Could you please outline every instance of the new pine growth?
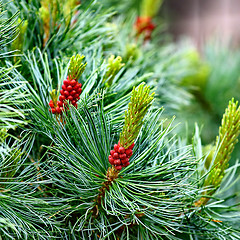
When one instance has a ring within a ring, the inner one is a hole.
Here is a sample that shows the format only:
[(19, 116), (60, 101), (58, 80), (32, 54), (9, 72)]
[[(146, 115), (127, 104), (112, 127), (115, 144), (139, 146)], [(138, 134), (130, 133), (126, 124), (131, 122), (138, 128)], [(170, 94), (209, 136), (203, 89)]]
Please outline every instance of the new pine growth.
[(122, 58), (119, 56), (115, 57), (114, 55), (111, 55), (108, 59), (107, 71), (104, 77), (103, 82), (105, 82), (106, 87), (110, 87), (112, 85), (113, 81), (113, 80), (116, 75), (125, 64), (123, 63), (122, 62)]
[(124, 147), (124, 148), (128, 148), (131, 144), (133, 144), (135, 139), (136, 139), (141, 128), (143, 124), (143, 119), (152, 103), (154, 97), (154, 93), (153, 92), (150, 96), (150, 89), (148, 86), (144, 86), (144, 84), (141, 84), (136, 90), (135, 86), (132, 91), (131, 100), (128, 106), (128, 110), (125, 113), (125, 120), (122, 132), (120, 135), (120, 145)]
[(118, 143), (114, 145), (114, 150), (110, 150), (110, 154), (108, 157), (110, 164), (114, 166), (116, 170), (121, 171), (122, 167), (126, 167), (130, 164), (129, 160), (133, 153), (134, 142), (138, 135), (141, 128), (143, 124), (143, 119), (147, 112), (147, 111), (151, 105), (154, 96), (153, 92), (150, 96), (150, 88), (141, 84), (136, 90), (135, 86), (132, 91), (131, 100), (129, 104), (128, 109), (125, 113), (125, 120), (122, 132), (120, 135), (120, 139)]
[(213, 163), (212, 170), (209, 175), (209, 176), (206, 181), (207, 186), (208, 185), (212, 185), (218, 188), (224, 175), (224, 170), (228, 167), (230, 158), (231, 158), (231, 154), (234, 149), (234, 147), (238, 141), (238, 137), (240, 132), (240, 108), (238, 105), (238, 101), (234, 102), (233, 98), (229, 103), (228, 107), (225, 112), (222, 119), (222, 123), (219, 129), (219, 136), (217, 136), (216, 141), (216, 145), (219, 145), (218, 150), (218, 152), (215, 158)]
[[(204, 194), (210, 196), (214, 194), (220, 185), (225, 174), (225, 170), (228, 167), (230, 158), (235, 146), (238, 141), (238, 137), (240, 133), (240, 108), (238, 105), (238, 101), (234, 102), (233, 98), (229, 103), (228, 107), (227, 107), (223, 116), (221, 125), (219, 129), (219, 134), (216, 139), (216, 145), (213, 149), (216, 153), (210, 152), (210, 156), (213, 156), (210, 165), (209, 162), (209, 158), (207, 158), (208, 162), (206, 165), (210, 167), (210, 171), (204, 182), (204, 187), (211, 187), (211, 189), (205, 191)], [(203, 197), (194, 204), (197, 206), (205, 205), (208, 202), (209, 198)]]

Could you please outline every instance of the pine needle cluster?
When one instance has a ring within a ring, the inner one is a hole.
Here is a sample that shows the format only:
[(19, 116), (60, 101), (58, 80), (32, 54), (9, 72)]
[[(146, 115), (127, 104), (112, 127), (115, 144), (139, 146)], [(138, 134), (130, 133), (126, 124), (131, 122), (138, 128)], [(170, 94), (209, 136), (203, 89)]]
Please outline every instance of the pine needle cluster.
[[(64, 239), (107, 239), (111, 240), (154, 239), (240, 239), (240, 227), (233, 222), (239, 222), (239, 208), (235, 201), (237, 195), (232, 194), (239, 164), (228, 168), (228, 163), (239, 132), (239, 109), (236, 102), (231, 101), (225, 113), (216, 146), (216, 150), (208, 171), (202, 174), (202, 167), (203, 151), (200, 135), (195, 135), (196, 146), (188, 145), (186, 139), (176, 135), (173, 118), (165, 119), (164, 115), (170, 115), (168, 107), (164, 112), (161, 105), (170, 106), (172, 110), (178, 109), (181, 95), (187, 103), (192, 93), (179, 87), (193, 72), (189, 71), (189, 60), (186, 56), (187, 50), (168, 42), (154, 37), (154, 31), (148, 43), (141, 37), (136, 38), (135, 22), (137, 17), (134, 5), (140, 2), (118, 1), (118, 10), (132, 8), (132, 16), (118, 14), (105, 8), (111, 1), (51, 1), (30, 1), (20, 0), (1, 5), (1, 22), (0, 105), (0, 239), (37, 239), (41, 240)], [(72, 80), (80, 80), (82, 91), (77, 106), (67, 102), (60, 119), (49, 110), (49, 103), (51, 99), (57, 102), (60, 90), (68, 77)], [(128, 148), (134, 143), (129, 164), (119, 171), (112, 167), (107, 156), (119, 140), (121, 147)], [(209, 204), (195, 204), (202, 199), (207, 197), (203, 194), (208, 194)], [(143, 0), (147, 7), (153, 1)], [(159, 6), (162, 1), (155, 1)]]

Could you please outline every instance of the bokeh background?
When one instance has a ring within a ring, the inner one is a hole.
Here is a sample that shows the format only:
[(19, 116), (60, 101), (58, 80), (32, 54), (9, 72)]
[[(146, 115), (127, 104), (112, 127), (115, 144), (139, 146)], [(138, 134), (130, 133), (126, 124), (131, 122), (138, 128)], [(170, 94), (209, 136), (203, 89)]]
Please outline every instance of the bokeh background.
[(240, 2), (237, 0), (184, 0), (180, 1), (176, 0), (166, 0), (163, 4), (161, 11), (161, 13), (168, 22), (168, 31), (173, 35), (176, 40), (184, 36), (188, 36), (201, 48), (207, 41), (213, 37), (213, 35), (217, 36), (221, 41), (226, 42), (231, 41), (232, 46), (239, 46), (240, 40)]

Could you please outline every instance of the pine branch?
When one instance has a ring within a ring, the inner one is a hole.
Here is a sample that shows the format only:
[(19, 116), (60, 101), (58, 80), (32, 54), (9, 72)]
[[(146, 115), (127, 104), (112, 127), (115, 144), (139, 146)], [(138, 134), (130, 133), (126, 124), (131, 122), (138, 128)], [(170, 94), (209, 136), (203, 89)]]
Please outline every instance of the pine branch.
[[(63, 217), (68, 214), (75, 235), (77, 236), (79, 230), (85, 238), (88, 231), (89, 236), (103, 238), (109, 236), (125, 236), (127, 230), (133, 236), (139, 228), (147, 225), (147, 233), (172, 236), (171, 231), (177, 231), (181, 213), (186, 203), (191, 201), (188, 196), (189, 191), (194, 194), (194, 186), (186, 184), (186, 175), (195, 164), (189, 155), (188, 149), (177, 149), (168, 136), (171, 127), (164, 128), (159, 112), (152, 113), (146, 120), (140, 132), (132, 158), (132, 163), (129, 167), (117, 174), (117, 179), (112, 175), (111, 170), (107, 171), (109, 164), (106, 156), (110, 149), (111, 143), (117, 139), (117, 133), (113, 140), (112, 129), (116, 129), (117, 123), (112, 122), (101, 109), (88, 109), (85, 104), (83, 109), (70, 108), (63, 127), (58, 124), (53, 124), (50, 137), (55, 144), (50, 148), (54, 158), (52, 166), (58, 167), (50, 174), (58, 186), (54, 191), (69, 203), (70, 207), (67, 211), (58, 213)], [(100, 221), (104, 228), (98, 228)], [(171, 157), (171, 161), (166, 160)]]
[[(34, 136), (29, 133), (24, 136), (20, 139), (15, 140), (11, 139), (7, 133), (3, 133), (6, 134), (0, 143), (1, 154), (0, 152), (0, 178), (1, 206), (0, 213), (1, 215), (0, 220), (0, 234), (3, 239), (21, 239), (25, 237), (29, 239), (33, 239), (37, 237), (40, 239), (49, 239), (51, 234), (45, 229), (48, 225), (50, 230), (53, 226), (54, 231), (57, 229), (53, 222), (57, 225), (57, 222), (49, 219), (48, 220), (50, 208), (47, 210), (47, 199), (41, 199), (37, 193), (37, 188), (40, 183), (37, 179), (34, 169), (35, 167), (31, 164), (27, 164), (27, 158), (30, 153), (34, 140)], [(56, 209), (52, 206), (54, 210)]]
[[(7, 67), (5, 61), (3, 60), (0, 65), (0, 127), (9, 129), (21, 125), (25, 124), (25, 114), (24, 110), (14, 107), (18, 104), (22, 104), (23, 100), (26, 95), (25, 93), (19, 95), (19, 89), (23, 87), (25, 83), (21, 82), (17, 83), (16, 79), (12, 78), (12, 73), (14, 66)], [(6, 6), (2, 4), (2, 1), (0, 1), (0, 52), (0, 58), (4, 58), (8, 57), (13, 53), (5, 51), (7, 44), (8, 46), (12, 42), (18, 33), (18, 24), (16, 24), (16, 21), (18, 13), (16, 13), (10, 18), (6, 18), (4, 9), (2, 8)]]

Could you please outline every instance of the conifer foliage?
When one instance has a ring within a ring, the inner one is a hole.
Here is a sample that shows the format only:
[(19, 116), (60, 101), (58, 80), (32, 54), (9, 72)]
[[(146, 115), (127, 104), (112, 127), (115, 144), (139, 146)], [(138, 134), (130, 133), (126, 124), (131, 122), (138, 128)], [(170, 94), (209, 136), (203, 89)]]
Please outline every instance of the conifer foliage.
[[(212, 189), (207, 190), (204, 195), (212, 195), (220, 185), (225, 174), (225, 171), (229, 165), (229, 161), (232, 153), (237, 142), (238, 142), (238, 138), (240, 133), (240, 109), (238, 106), (238, 102), (235, 102), (233, 98), (229, 103), (228, 107), (227, 107), (222, 119), (222, 123), (219, 129), (219, 135), (216, 139), (216, 146), (212, 149), (212, 153), (205, 161), (209, 161), (206, 165), (210, 167), (210, 173), (204, 181), (204, 186), (212, 187)], [(205, 204), (210, 199), (203, 196), (195, 205), (201, 205)], [(207, 159), (210, 157), (213, 159)]]
[[(223, 118), (215, 146), (211, 148), (202, 145), (198, 126), (191, 144), (187, 144), (187, 139), (177, 134), (174, 124), (178, 119), (164, 117), (173, 111), (174, 107), (163, 110), (162, 106), (180, 106), (179, 95), (186, 101), (191, 94), (180, 87), (190, 82), (193, 73), (189, 71), (188, 49), (183, 48), (175, 52), (179, 46), (161, 39), (161, 45), (155, 35), (157, 28), (157, 10), (161, 5), (162, 1), (145, 0), (141, 1), (118, 1), (114, 5), (119, 12), (106, 9), (115, 2), (110, 0), (96, 1), (48, 0), (50, 1), (18, 0), (7, 4), (0, 2), (0, 128), (0, 239), (37, 239), (42, 240), (65, 239), (153, 240), (208, 239), (240, 239), (239, 220), (240, 222), (239, 193), (234, 191), (239, 179), (237, 175), (239, 164), (237, 160), (235, 165), (228, 165), (239, 134), (240, 115), (237, 101), (231, 100)], [(131, 5), (131, 17), (122, 9), (128, 9)]]

